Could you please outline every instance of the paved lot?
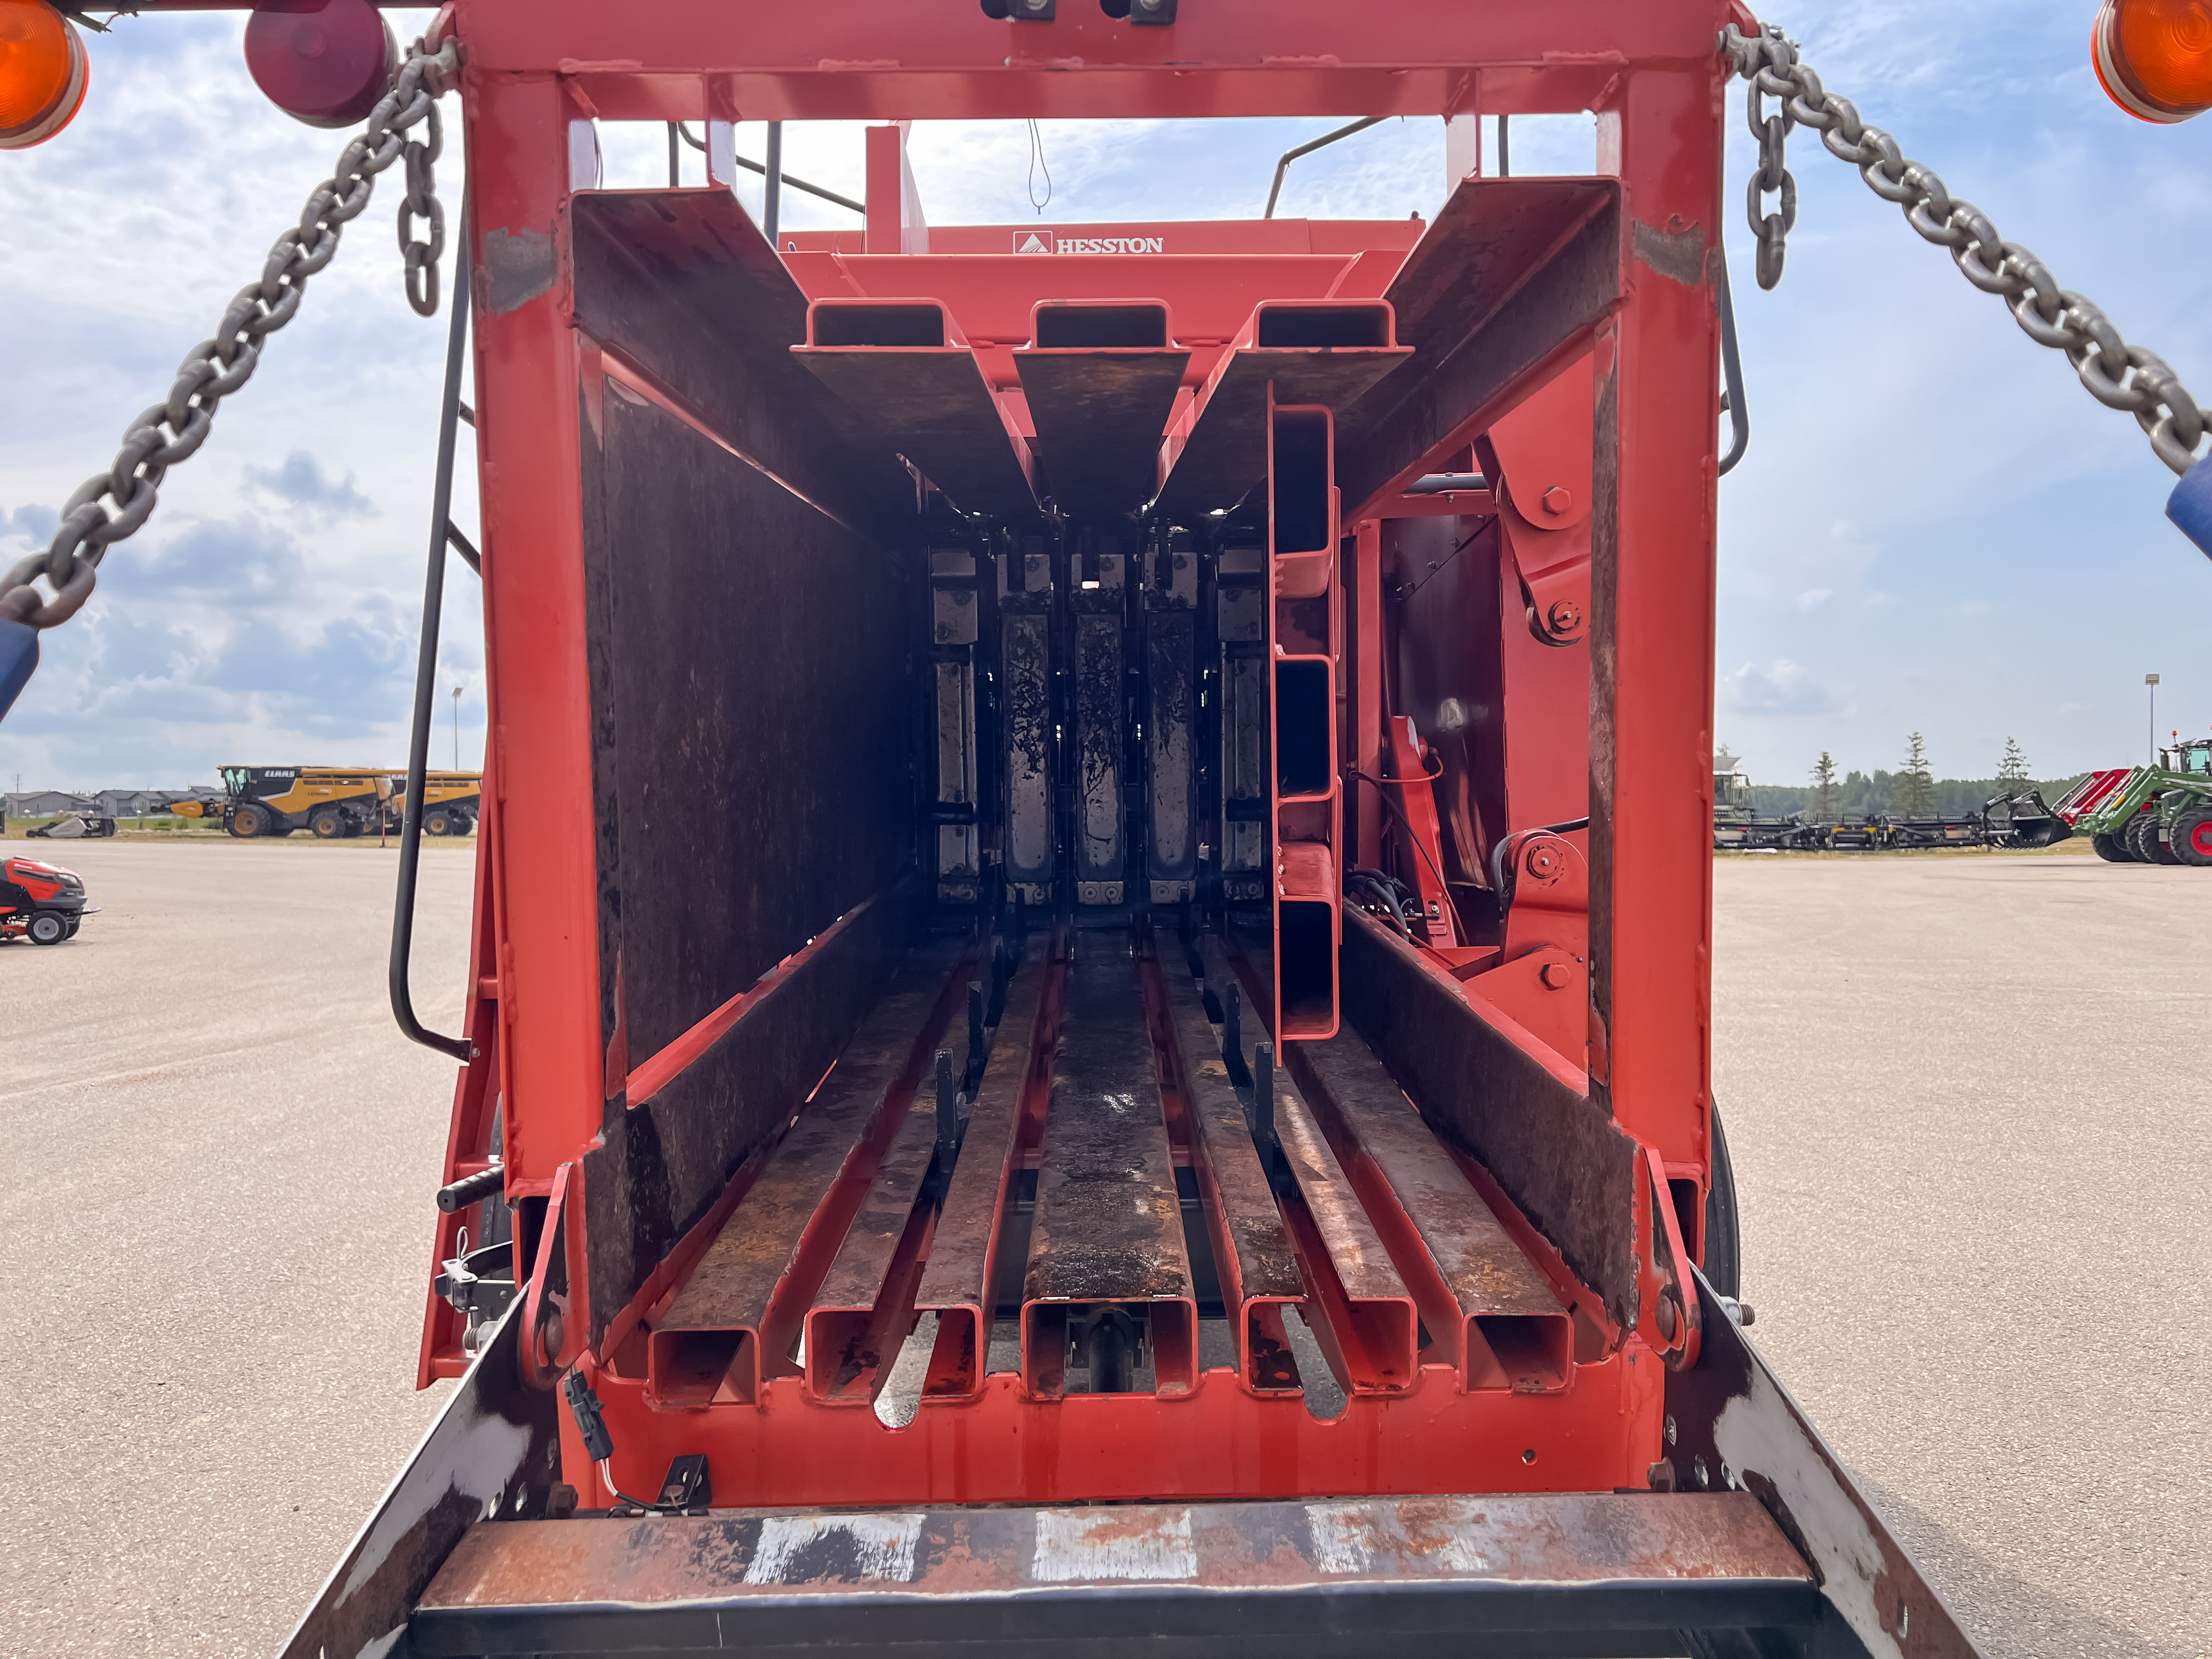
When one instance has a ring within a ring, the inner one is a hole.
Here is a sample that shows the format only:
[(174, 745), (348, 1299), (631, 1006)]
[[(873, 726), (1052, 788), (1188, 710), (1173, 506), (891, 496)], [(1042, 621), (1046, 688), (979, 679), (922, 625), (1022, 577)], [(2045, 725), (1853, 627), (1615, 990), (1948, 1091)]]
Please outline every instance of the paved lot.
[[(2212, 875), (2078, 858), (1729, 859), (1717, 865), (1716, 1068), (1742, 1183), (1753, 1334), (1993, 1656), (2197, 1656), (2212, 1651), (2212, 1480), (2207, 1480), (2208, 1233), (2200, 1188), (2212, 1106), (2203, 1081), (2212, 1027)], [(7, 1437), (17, 1499), (0, 1522), (0, 1650), (27, 1655), (267, 1654), (437, 1407), (411, 1385), (451, 1066), (396, 1037), (383, 1002), (392, 856), (366, 845), (280, 845), (75, 843), (53, 854), (83, 872), (104, 911), (68, 946), (0, 950), (9, 1035), (0, 1096), (15, 1127), (0, 1186), (0, 1284), (16, 1363)], [(471, 860), (454, 848), (426, 851), (416, 982), (434, 1024), (458, 1006)]]
[(1929, 855), (1865, 860), (1735, 859), (1716, 863), (1715, 1077), (1742, 1188), (1747, 1295), (1759, 1313), (1754, 1339), (1991, 1656), (2141, 1656), (2186, 1659), (2212, 1652), (2212, 1417), (2204, 1387), (2212, 1351), (2203, 1150), (2212, 1127), (2212, 872), (2078, 858)]
[[(0, 1188), (0, 1304), (8, 1310), (11, 1376), (5, 1436), (14, 1500), (0, 1519), (0, 1651), (15, 1656), (270, 1653), (436, 1411), (438, 1394), (416, 1395), (413, 1375), (453, 1065), (397, 1036), (384, 989), (396, 855), (360, 841), (319, 846), (298, 838), (275, 844), (5, 843), (78, 870), (100, 913), (70, 944), (0, 947), (7, 1032), (0, 1103), (11, 1127)], [(419, 1006), (434, 1024), (454, 1018), (463, 984), (472, 860), (456, 848), (424, 851), (416, 963)]]

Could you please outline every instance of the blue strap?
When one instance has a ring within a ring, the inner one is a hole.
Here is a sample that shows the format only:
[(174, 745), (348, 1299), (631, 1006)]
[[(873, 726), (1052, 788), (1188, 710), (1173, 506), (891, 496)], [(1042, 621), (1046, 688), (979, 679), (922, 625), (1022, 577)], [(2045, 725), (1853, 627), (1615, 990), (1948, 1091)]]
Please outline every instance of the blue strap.
[(2209, 455), (2184, 475), (2170, 495), (2166, 509), (2168, 518), (2208, 556), (2212, 556), (2212, 455)]
[(40, 655), (39, 632), (27, 624), (14, 621), (0, 621), (0, 719), (4, 719), (12, 704), (28, 681), (38, 663)]

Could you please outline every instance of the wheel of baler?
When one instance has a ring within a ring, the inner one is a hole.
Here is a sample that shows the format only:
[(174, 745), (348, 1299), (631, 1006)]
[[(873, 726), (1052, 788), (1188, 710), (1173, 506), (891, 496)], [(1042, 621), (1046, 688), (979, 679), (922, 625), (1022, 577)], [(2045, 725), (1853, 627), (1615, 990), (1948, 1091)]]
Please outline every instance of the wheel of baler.
[(1736, 1187), (1728, 1144), (1717, 1103), (1711, 1111), (1711, 1174), (1705, 1210), (1705, 1246), (1703, 1271), (1717, 1293), (1733, 1298), (1741, 1297), (1741, 1234)]
[(2180, 863), (2201, 867), (2212, 866), (2212, 805), (2186, 810), (2179, 815), (2171, 829), (2171, 848)]
[(2097, 856), (2107, 861), (2115, 862), (2134, 862), (2134, 855), (2120, 836), (2097, 832), (2092, 837), (2092, 846)]

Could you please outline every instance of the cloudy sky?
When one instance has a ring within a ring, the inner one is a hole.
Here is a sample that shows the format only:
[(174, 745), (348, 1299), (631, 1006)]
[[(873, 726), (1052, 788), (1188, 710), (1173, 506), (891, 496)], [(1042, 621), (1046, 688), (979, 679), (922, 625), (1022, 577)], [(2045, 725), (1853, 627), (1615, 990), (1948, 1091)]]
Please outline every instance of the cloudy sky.
[[(2202, 732), (2212, 718), (2212, 568), (2162, 518), (2171, 480), (2128, 417), (2106, 410), (1808, 134), (1792, 140), (1802, 207), (1780, 289), (1758, 291), (1739, 204), (1751, 156), (1735, 95), (1726, 202), (1753, 434), (1749, 457), (1723, 484), (1717, 732), (1765, 782), (1797, 782), (1824, 747), (1845, 768), (1894, 767), (1917, 728), (1940, 774), (1986, 776), (2011, 735), (2043, 776), (2139, 757), (2148, 740), (2143, 673), (2161, 672), (2158, 725)], [(43, 668), (0, 732), (0, 784), (74, 787), (208, 782), (222, 760), (395, 763), (403, 757), (421, 600), (442, 325), (415, 319), (401, 298), (388, 181), (198, 457), (171, 475), (154, 522), (112, 552), (88, 611), (47, 638)], [(83, 115), (55, 142), (0, 160), (0, 557), (42, 545), (61, 500), (109, 458), (129, 416), (155, 400), (333, 159), (343, 137), (295, 125), (264, 100), (244, 70), (236, 16), (187, 14), (125, 20), (92, 44), (93, 89)], [(2118, 322), (2212, 398), (2206, 231), (2212, 199), (2212, 125), (2148, 128), (2108, 105), (2087, 66), (2092, 0), (1797, 4), (1773, 13), (1825, 79)], [(1049, 222), (1255, 215), (1276, 154), (1334, 121), (1042, 124)], [(1445, 188), (1439, 123), (1392, 122), (1297, 164), (1279, 210), (1290, 216), (1397, 217), (1435, 211)], [(1045, 185), (1021, 124), (927, 124), (915, 131), (915, 167), (933, 223), (1036, 222)], [(456, 564), (448, 582), (435, 762), (477, 764), (483, 742), (482, 645), (474, 580)], [(787, 129), (786, 169), (855, 196), (862, 190), (858, 130), (826, 125)], [(1516, 120), (1515, 172), (1589, 170), (1589, 119)], [(606, 129), (609, 185), (665, 180), (660, 130)], [(844, 211), (787, 193), (787, 225), (849, 226)], [(462, 170), (452, 151), (441, 184), (458, 201)], [(465, 477), (457, 514), (473, 529), (473, 494)], [(393, 13), (404, 38), (428, 14)]]

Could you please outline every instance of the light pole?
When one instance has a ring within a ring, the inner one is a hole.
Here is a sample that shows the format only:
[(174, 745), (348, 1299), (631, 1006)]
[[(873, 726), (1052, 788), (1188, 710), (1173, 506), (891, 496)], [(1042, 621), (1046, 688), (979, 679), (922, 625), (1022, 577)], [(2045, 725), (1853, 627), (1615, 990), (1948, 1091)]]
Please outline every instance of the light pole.
[(2155, 691), (2162, 678), (2158, 672), (2146, 673), (2145, 678), (2149, 704), (2149, 751), (2147, 756), (2147, 763), (2154, 763), (2156, 760), (2155, 723)]
[(454, 751), (454, 771), (459, 771), (458, 716), (459, 702), (464, 688), (457, 685), (453, 690), (453, 725)]

